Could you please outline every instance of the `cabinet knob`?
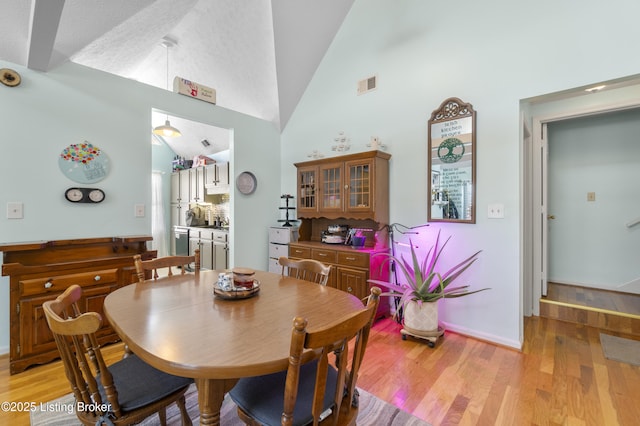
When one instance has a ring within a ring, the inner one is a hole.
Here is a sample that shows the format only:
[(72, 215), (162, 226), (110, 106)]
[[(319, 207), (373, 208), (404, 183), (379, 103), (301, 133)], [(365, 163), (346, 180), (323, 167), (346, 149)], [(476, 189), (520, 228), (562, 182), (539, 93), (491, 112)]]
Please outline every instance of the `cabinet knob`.
[(94, 281), (99, 281), (101, 280), (101, 276), (97, 275), (94, 277)]
[(345, 191), (346, 190), (350, 187), (349, 186), (345, 184), (344, 187)]
[(348, 288), (347, 286), (347, 290), (349, 293), (353, 293), (353, 289), (350, 285)]
[(49, 288), (53, 287), (53, 283), (51, 281), (47, 281), (44, 285), (45, 290), (46, 289), (51, 289)]

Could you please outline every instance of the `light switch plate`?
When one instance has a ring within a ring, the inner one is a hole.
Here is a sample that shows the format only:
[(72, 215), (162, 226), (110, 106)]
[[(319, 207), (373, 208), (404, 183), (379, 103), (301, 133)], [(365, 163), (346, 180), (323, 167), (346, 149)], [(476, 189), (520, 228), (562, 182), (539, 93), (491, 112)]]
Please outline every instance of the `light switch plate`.
[(145, 205), (143, 204), (135, 204), (134, 209), (134, 213), (135, 217), (144, 217), (145, 215)]
[(21, 202), (8, 202), (7, 205), (7, 218), (10, 219), (23, 219), (23, 203)]
[(504, 218), (504, 205), (502, 204), (492, 204), (488, 205), (488, 218), (495, 218), (499, 219)]

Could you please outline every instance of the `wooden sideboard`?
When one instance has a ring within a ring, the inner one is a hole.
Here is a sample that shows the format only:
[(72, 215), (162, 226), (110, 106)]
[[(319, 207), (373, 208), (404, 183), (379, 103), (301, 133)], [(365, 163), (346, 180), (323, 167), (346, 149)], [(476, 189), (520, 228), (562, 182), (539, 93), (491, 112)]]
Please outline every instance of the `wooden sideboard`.
[[(111, 292), (120, 287), (136, 281), (133, 256), (140, 253), (146, 260), (155, 257), (157, 252), (147, 250), (146, 242), (153, 239), (149, 236), (128, 236), (120, 237), (97, 238), (0, 244), (0, 250), (3, 254), (2, 276), (10, 276), (10, 374), (18, 373), (32, 365), (45, 363), (59, 357), (58, 351), (41, 308), (43, 303), (56, 297), (72, 284), (83, 286), (83, 297), (80, 302), (82, 310), (97, 312), (101, 314), (104, 298)], [(103, 325), (97, 334), (101, 344), (120, 340), (103, 316)]]
[[(317, 242), (303, 241), (289, 243), (289, 257), (298, 259), (311, 258), (332, 266), (328, 280), (327, 285), (350, 293), (361, 299), (363, 299), (369, 295), (371, 286), (368, 282), (369, 278), (385, 281), (389, 281), (389, 272), (388, 263), (384, 262), (387, 256), (379, 255), (390, 251), (385, 247), (356, 249), (346, 245), (330, 245)], [(381, 297), (376, 315), (379, 317), (388, 315), (390, 310), (389, 297)], [(388, 290), (382, 287), (382, 291)]]

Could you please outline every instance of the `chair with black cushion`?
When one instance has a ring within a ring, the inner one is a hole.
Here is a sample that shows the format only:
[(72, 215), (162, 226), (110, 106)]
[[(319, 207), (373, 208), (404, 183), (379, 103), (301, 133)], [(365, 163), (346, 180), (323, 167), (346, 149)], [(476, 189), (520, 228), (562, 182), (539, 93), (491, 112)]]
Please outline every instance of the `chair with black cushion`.
[(282, 268), (282, 276), (289, 276), (308, 281), (317, 283), (322, 285), (326, 285), (328, 280), (329, 274), (331, 270), (331, 265), (326, 265), (314, 259), (292, 259), (282, 256), (278, 260)]
[[(169, 268), (165, 275), (166, 276), (172, 276), (173, 272), (172, 268), (175, 267), (180, 269), (182, 275), (189, 271), (199, 272), (200, 268), (200, 249), (195, 249), (193, 256), (169, 256), (153, 259), (143, 261), (140, 255), (134, 255), (134, 261), (138, 282), (144, 282), (147, 274), (146, 271), (152, 271), (152, 276), (155, 281), (162, 275), (158, 273), (158, 269)], [(191, 264), (194, 265), (192, 270)]]
[(168, 374), (158, 370), (143, 361), (133, 354), (109, 366), (105, 364), (95, 333), (100, 328), (102, 317), (96, 312), (81, 312), (79, 306), (82, 296), (82, 289), (77, 285), (72, 285), (60, 296), (43, 304), (43, 311), (60, 353), (65, 372), (76, 400), (76, 415), (83, 425), (127, 425), (137, 423), (158, 412), (160, 424), (166, 425), (166, 407), (176, 402), (180, 410), (183, 425), (192, 425), (185, 406), (185, 393), (193, 380)]
[[(373, 287), (366, 306), (354, 313), (337, 320), (327, 327), (316, 329), (302, 317), (296, 317), (293, 322), (289, 365), (286, 371), (263, 376), (240, 379), (229, 394), (238, 407), (238, 415), (247, 425), (292, 425), (296, 426), (310, 424), (354, 425), (358, 414), (358, 396), (356, 385), (359, 370), (365, 351), (370, 330), (379, 301), (381, 290), (377, 287)], [(308, 350), (315, 351), (319, 357), (301, 366), (302, 353)], [(350, 347), (353, 351), (350, 357)]]

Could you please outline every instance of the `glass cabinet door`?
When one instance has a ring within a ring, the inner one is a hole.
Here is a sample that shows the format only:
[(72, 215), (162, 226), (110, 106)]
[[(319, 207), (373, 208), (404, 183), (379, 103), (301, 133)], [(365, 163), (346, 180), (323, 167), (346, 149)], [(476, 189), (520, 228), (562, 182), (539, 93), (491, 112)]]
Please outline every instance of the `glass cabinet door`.
[(298, 169), (298, 211), (301, 212), (317, 211), (317, 167), (302, 167)]
[(342, 163), (338, 164), (333, 164), (322, 167), (320, 167), (321, 187), (321, 211), (342, 211), (342, 189), (343, 185), (342, 170)]
[(347, 210), (368, 210), (372, 208), (373, 204), (373, 196), (371, 176), (372, 174), (372, 163), (369, 161), (359, 161), (355, 162), (347, 162), (345, 169), (347, 174), (348, 190), (348, 199)]

